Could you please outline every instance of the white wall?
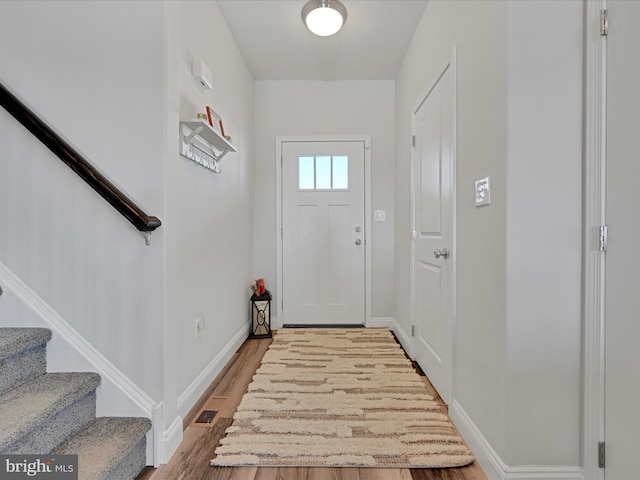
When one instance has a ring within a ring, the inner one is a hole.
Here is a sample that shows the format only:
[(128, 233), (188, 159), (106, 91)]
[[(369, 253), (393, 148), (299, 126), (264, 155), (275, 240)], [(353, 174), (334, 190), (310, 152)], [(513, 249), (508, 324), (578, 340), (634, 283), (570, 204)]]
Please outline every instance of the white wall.
[[(253, 80), (215, 2), (97, 1), (86, 2), (66, 1), (0, 2), (0, 81), (16, 93), (125, 192), (163, 222), (146, 247), (142, 235), (0, 108), (0, 260), (161, 407), (161, 456), (165, 462), (182, 437), (182, 419), (248, 333), (247, 317), (252, 258), (252, 203)], [(222, 160), (222, 174), (216, 175), (179, 155), (179, 119), (195, 117), (208, 104), (221, 115), (238, 151)], [(38, 323), (31, 313), (7, 293), (0, 300), (0, 325), (21, 325)], [(189, 74), (192, 56), (201, 57), (213, 72), (214, 91), (203, 92)], [(195, 317), (203, 313), (207, 325), (202, 337), (195, 341)]]
[[(162, 299), (165, 238), (163, 228), (152, 235), (152, 245), (147, 248), (140, 233), (2, 109), (0, 108), (0, 226), (0, 260), (34, 290), (93, 345), (154, 399), (161, 399), (163, 386), (157, 367), (162, 364), (164, 333), (161, 327), (164, 315)], [(0, 81), (19, 96), (146, 211), (164, 220), (163, 123), (163, 4), (143, 2), (34, 2), (4, 1), (0, 3)], [(0, 320), (5, 325), (14, 323), (12, 311)]]
[(393, 128), (394, 122), (394, 81), (256, 81), (255, 86), (254, 194), (253, 217), (254, 224), (253, 237), (254, 277), (263, 277), (277, 301), (276, 280), (276, 259), (275, 154), (276, 136), (293, 135), (371, 135), (372, 210), (386, 210), (386, 222), (371, 222), (372, 274), (372, 317), (392, 317), (394, 309), (393, 285), (394, 281), (393, 237), (394, 213), (393, 178), (394, 148)]
[[(170, 3), (167, 10), (168, 36), (167, 149), (166, 178), (167, 195), (166, 199), (167, 247), (166, 295), (167, 317), (166, 397), (179, 402), (165, 405), (165, 415), (170, 422), (176, 414), (185, 415), (226, 362), (224, 358), (215, 359), (238, 333), (243, 340), (248, 334), (247, 317), (252, 258), (252, 206), (251, 202), (253, 118), (253, 79), (215, 2), (183, 1)], [(178, 120), (194, 118), (198, 112), (204, 112), (208, 104), (222, 117), (226, 133), (231, 136), (238, 153), (229, 153), (219, 162), (223, 173), (215, 174), (178, 154)], [(191, 74), (191, 62), (194, 57), (202, 59), (213, 73), (213, 90), (204, 91)], [(195, 318), (203, 314), (207, 326), (199, 340), (195, 341)]]
[[(580, 465), (580, 240), (581, 218), (581, 2), (575, 1), (552, 2), (430, 1), (396, 80), (396, 318), (403, 329), (409, 329), (410, 207), (410, 114), (455, 46), (457, 53), (457, 244), (453, 249), (457, 257), (457, 321), (455, 333), (454, 399), (504, 465), (574, 466)], [(492, 177), (492, 205), (480, 208), (474, 207), (473, 182), (488, 175)], [(552, 8), (554, 20), (548, 21), (547, 14)]]
[[(511, 464), (580, 465), (581, 320), (582, 78), (583, 5), (581, 1), (509, 2), (508, 106), (507, 226), (507, 375), (508, 395), (507, 428), (508, 455), (504, 458)], [(551, 8), (554, 12), (551, 19), (548, 14)]]

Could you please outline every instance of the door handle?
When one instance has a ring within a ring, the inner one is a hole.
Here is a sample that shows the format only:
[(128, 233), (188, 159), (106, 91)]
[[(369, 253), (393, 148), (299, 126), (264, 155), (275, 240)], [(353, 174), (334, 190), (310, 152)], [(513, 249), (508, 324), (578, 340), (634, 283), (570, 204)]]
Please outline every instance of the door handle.
[(359, 244), (360, 246), (362, 242), (361, 239), (356, 239), (355, 242), (355, 244), (359, 246)]
[(444, 257), (442, 258), (447, 259), (449, 257), (450, 253), (447, 248), (445, 248), (441, 250), (434, 250), (434, 257), (437, 258)]

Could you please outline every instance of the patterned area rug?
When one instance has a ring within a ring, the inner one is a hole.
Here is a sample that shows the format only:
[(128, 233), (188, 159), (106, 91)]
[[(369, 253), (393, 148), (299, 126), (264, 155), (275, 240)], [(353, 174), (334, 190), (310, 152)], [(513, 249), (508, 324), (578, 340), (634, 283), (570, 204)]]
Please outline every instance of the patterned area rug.
[(216, 456), (210, 463), (215, 466), (314, 466), (337, 467), (346, 466), (408, 468), (437, 468), (469, 465), (475, 459), (455, 431), (447, 416), (442, 414), (420, 378), (389, 331), (385, 329), (279, 329), (239, 406), (232, 423), (215, 452)]

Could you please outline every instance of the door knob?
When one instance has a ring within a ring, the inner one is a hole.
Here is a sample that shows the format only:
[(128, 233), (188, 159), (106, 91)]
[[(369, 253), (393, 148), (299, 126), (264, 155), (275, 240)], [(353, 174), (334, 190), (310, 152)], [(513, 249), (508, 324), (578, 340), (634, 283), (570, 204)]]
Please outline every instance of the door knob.
[(362, 242), (361, 239), (357, 239), (356, 241), (355, 239), (355, 244), (359, 246), (359, 244), (360, 246)]
[(445, 248), (441, 250), (434, 250), (434, 257), (437, 258), (443, 257), (444, 259), (448, 259), (450, 252), (448, 251), (449, 250)]

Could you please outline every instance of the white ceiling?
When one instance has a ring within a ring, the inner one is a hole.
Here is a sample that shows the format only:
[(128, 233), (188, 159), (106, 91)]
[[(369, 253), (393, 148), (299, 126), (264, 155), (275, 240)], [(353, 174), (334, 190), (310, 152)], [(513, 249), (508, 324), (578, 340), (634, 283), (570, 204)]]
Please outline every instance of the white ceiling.
[(342, 30), (332, 37), (318, 37), (307, 30), (301, 19), (301, 11), (307, 0), (218, 0), (218, 4), (247, 63), (256, 80), (394, 80), (412, 36), (425, 8), (427, 0), (341, 0), (348, 12), (347, 20)]

